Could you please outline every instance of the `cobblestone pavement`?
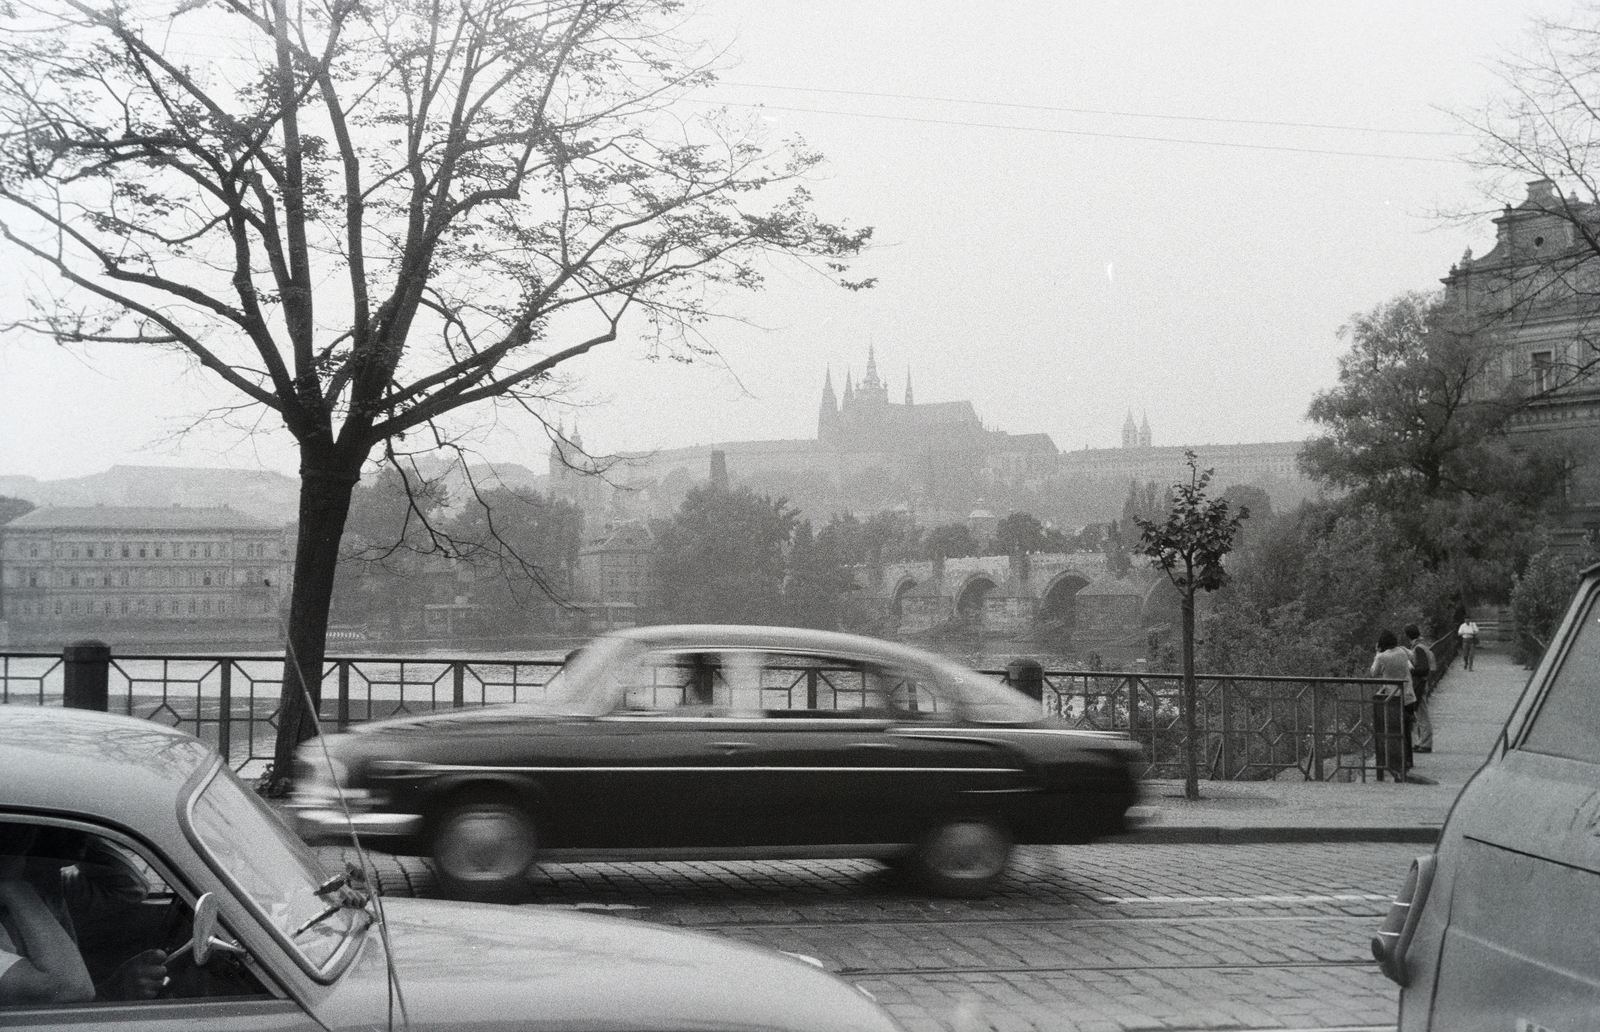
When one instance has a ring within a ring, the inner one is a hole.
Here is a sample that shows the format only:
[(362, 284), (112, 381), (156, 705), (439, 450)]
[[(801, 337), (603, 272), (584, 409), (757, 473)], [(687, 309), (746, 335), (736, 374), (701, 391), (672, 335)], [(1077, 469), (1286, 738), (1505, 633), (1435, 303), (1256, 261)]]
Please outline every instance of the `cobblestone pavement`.
[[(1124, 1032), (1148, 1029), (1393, 1029), (1395, 988), (1377, 972), (1367, 945), (1413, 855), (1426, 847), (1390, 844), (1180, 846), (1099, 844), (1087, 847), (1021, 847), (1000, 893), (980, 901), (936, 899), (919, 894), (877, 864), (862, 861), (645, 863), (542, 865), (530, 875), (531, 906), (576, 909), (701, 930), (818, 958), (831, 970), (869, 990), (913, 1032)], [(433, 878), (424, 861), (380, 857), (379, 878), (386, 893), (430, 893)]]

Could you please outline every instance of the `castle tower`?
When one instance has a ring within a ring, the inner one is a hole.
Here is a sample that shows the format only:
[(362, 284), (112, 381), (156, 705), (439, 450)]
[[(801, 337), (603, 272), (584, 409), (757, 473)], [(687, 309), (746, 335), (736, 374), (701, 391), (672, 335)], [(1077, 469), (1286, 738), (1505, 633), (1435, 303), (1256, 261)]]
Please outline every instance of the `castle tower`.
[(855, 395), (855, 391), (852, 382), (852, 375), (847, 366), (846, 382), (842, 402), (842, 409), (846, 411), (853, 407), (856, 400)]
[(906, 379), (905, 396), (905, 405), (909, 407), (914, 405), (911, 371), (908, 366)]
[(1122, 431), (1122, 448), (1133, 448), (1138, 446), (1138, 429), (1132, 417), (1131, 408), (1127, 414)]
[(1148, 448), (1152, 446), (1150, 424), (1149, 424), (1147, 412), (1144, 412), (1139, 432), (1139, 446), (1142, 448)]
[(858, 403), (869, 403), (879, 405), (888, 405), (888, 387), (879, 377), (875, 360), (875, 349), (869, 344), (869, 356), (866, 373), (856, 390), (856, 399)]
[(818, 418), (818, 441), (828, 443), (837, 437), (840, 425), (839, 408), (831, 379), (831, 368), (825, 374), (825, 383)]

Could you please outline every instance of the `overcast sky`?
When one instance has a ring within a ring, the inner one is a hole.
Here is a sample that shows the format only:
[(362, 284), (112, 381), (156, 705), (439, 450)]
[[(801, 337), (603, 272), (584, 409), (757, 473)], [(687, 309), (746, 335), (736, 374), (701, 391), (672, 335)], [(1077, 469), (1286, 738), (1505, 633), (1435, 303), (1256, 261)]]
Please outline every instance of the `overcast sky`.
[[(579, 360), (584, 408), (571, 414), (591, 451), (640, 450), (720, 441), (812, 437), (824, 371), (863, 373), (869, 343), (897, 401), (909, 370), (919, 402), (970, 399), (988, 425), (1016, 433), (1047, 432), (1061, 449), (1116, 446), (1125, 412), (1147, 413), (1156, 445), (1303, 439), (1310, 397), (1333, 382), (1339, 328), (1350, 316), (1402, 291), (1432, 288), (1468, 245), (1480, 254), (1493, 239), (1488, 220), (1448, 221), (1439, 212), (1498, 208), (1463, 157), (1472, 147), (1447, 112), (1478, 107), (1494, 88), (1494, 59), (1520, 44), (1532, 16), (1564, 13), (1564, 4), (1475, 0), (1286, 4), (1277, 1), (956, 3), (945, 0), (713, 0), (692, 23), (730, 49), (723, 83), (703, 93), (705, 102), (761, 106), (776, 136), (798, 133), (829, 158), (814, 191), (825, 215), (875, 227), (875, 247), (858, 271), (879, 278), (876, 289), (852, 294), (801, 268), (773, 268), (765, 293), (731, 298), (728, 310), (740, 317), (708, 328), (724, 363), (649, 363), (631, 338)], [(30, 338), (0, 337), (0, 474), (73, 477), (121, 463), (267, 468), (292, 473), (297, 465), (286, 434), (203, 429), (175, 438), (208, 405), (228, 397), (177, 358), (64, 351)], [(485, 457), (543, 468), (549, 443), (532, 425), (503, 424), (483, 441)], [(13, 312), (30, 278), (13, 264), (0, 298)]]

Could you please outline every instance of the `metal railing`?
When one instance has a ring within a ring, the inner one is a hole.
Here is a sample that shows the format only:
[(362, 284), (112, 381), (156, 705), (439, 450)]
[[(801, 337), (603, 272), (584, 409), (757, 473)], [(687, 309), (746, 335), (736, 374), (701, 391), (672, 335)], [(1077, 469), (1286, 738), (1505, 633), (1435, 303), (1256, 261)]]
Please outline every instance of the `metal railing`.
[[(158, 721), (191, 733), (215, 747), (234, 769), (244, 774), (260, 774), (273, 756), (281, 694), (283, 663), (282, 656), (116, 656), (111, 659), (107, 679), (109, 711)], [(541, 699), (544, 686), (561, 666), (561, 660), (439, 659), (364, 657), (327, 657), (324, 664), (318, 717), (326, 728), (341, 730), (368, 720)], [(0, 653), (0, 703), (60, 705), (63, 699), (65, 664), (60, 653)]]
[[(1401, 733), (1398, 725), (1388, 726), (1372, 700), (1378, 689), (1398, 683), (1368, 679), (1197, 675), (1202, 776), (1212, 779), (1263, 780), (1294, 771), (1307, 780), (1365, 779), (1400, 767)], [(284, 661), (280, 656), (116, 656), (108, 668), (108, 710), (180, 727), (214, 746), (240, 773), (259, 774), (273, 755)], [(368, 720), (540, 699), (561, 660), (437, 659), (362, 656), (325, 659), (318, 716), (325, 727), (340, 730)], [(1053, 670), (1044, 672), (1043, 712), (1077, 728), (1126, 732), (1145, 748), (1154, 777), (1182, 777), (1185, 736), (1181, 714), (1182, 678), (1179, 674)], [(65, 667), (61, 654), (0, 652), (0, 703), (61, 705)], [(767, 692), (789, 692), (826, 671), (801, 670), (791, 685), (762, 686), (764, 707)], [(834, 708), (817, 701), (814, 696), (807, 709)]]
[[(1382, 772), (1402, 774), (1403, 733), (1396, 718), (1390, 721), (1374, 700), (1380, 689), (1398, 689), (1401, 682), (1366, 678), (1294, 678), (1247, 675), (1197, 675), (1196, 721), (1202, 778), (1217, 780), (1268, 780), (1294, 771), (1305, 780), (1365, 780)], [(1182, 674), (1046, 670), (1042, 702), (1045, 713), (1080, 729), (1124, 732), (1143, 746), (1151, 765), (1147, 777), (1184, 777), (1186, 736), (1182, 714)]]

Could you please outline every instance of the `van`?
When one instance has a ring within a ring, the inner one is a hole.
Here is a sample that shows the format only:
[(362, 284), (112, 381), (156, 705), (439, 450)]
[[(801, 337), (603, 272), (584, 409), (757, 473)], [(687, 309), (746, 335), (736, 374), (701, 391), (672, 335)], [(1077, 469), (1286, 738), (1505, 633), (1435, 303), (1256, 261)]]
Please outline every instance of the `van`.
[(1600, 564), (1587, 569), (1559, 629), (1511, 713), (1486, 762), (1462, 790), (1447, 819), (1433, 853), (1416, 859), (1372, 947), (1384, 974), (1400, 985), (1399, 1018), (1400, 1031), (1485, 1029), (1500, 1032), (1564, 1032), (1600, 1025), (1600, 712)]

